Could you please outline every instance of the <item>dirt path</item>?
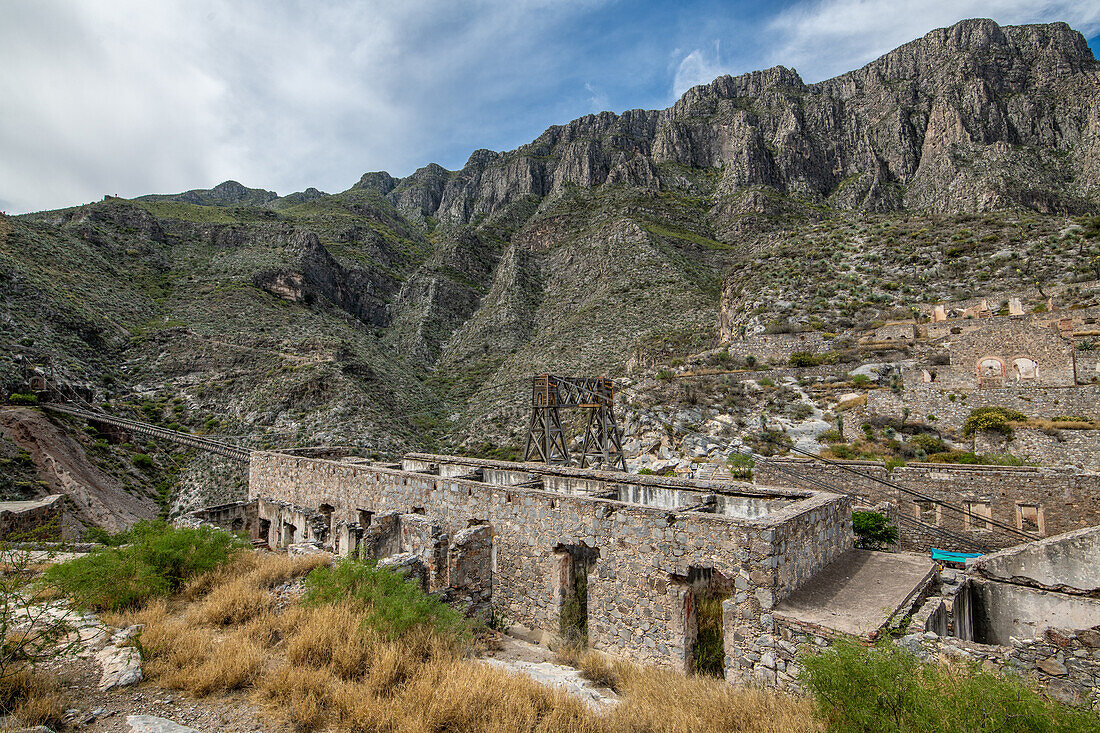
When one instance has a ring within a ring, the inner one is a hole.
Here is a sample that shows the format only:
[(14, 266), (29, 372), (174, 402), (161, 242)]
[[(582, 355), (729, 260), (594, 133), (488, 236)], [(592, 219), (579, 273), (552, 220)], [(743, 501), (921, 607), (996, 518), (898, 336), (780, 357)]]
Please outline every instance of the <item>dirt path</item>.
[(40, 411), (21, 407), (0, 408), (0, 432), (29, 453), (37, 465), (39, 476), (49, 487), (49, 493), (66, 494), (72, 500), (66, 511), (82, 525), (97, 525), (112, 531), (121, 530), (140, 519), (151, 519), (158, 515), (158, 507), (153, 499), (134, 495), (126, 491), (118, 480), (106, 474), (89, 461), (82, 447)]

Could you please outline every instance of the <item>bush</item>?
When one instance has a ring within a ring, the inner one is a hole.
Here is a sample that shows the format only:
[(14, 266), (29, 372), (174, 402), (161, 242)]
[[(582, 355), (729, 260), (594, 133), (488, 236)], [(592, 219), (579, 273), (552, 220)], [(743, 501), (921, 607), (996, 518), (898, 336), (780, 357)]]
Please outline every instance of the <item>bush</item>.
[(1024, 460), (1010, 454), (979, 455), (971, 451), (949, 451), (937, 454), (928, 457), (929, 462), (955, 464), (992, 465), (1019, 466), (1031, 465)]
[(838, 443), (843, 441), (843, 436), (838, 429), (828, 429), (817, 436), (817, 441), (821, 443)]
[(96, 539), (112, 546), (49, 568), (45, 575), (45, 580), (73, 598), (78, 605), (95, 610), (119, 610), (140, 606), (149, 599), (176, 591), (189, 579), (225, 564), (239, 551), (248, 546), (243, 540), (229, 533), (206, 526), (194, 529), (173, 528), (162, 521), (142, 521), (134, 525), (129, 531)]
[(970, 414), (964, 423), (962, 433), (964, 437), (972, 437), (978, 432), (987, 431), (998, 432), (1010, 439), (1014, 433), (1009, 423), (1015, 421), (1022, 421), (1028, 418), (1021, 412), (1000, 406), (989, 406), (975, 409)]
[(1051, 422), (1091, 423), (1091, 419), (1087, 417), (1079, 415), (1059, 415), (1051, 418)]
[(150, 456), (144, 453), (136, 453), (132, 459), (133, 465), (138, 468), (147, 471), (153, 469), (155, 464)]
[(795, 367), (812, 367), (822, 364), (824, 361), (823, 357), (807, 352), (793, 352), (789, 359), (790, 366)]
[(418, 584), (391, 570), (376, 567), (375, 563), (345, 559), (332, 568), (318, 567), (307, 576), (305, 602), (309, 604), (332, 604), (348, 600), (361, 604), (366, 613), (365, 624), (392, 639), (417, 626), (427, 626), (442, 632), (461, 634), (467, 630), (467, 623), (462, 614), (422, 590)]
[(945, 452), (947, 449), (946, 443), (939, 437), (926, 433), (921, 433), (911, 437), (907, 442), (913, 447), (919, 450), (923, 450), (927, 454), (931, 454)]
[(897, 543), (898, 539), (898, 531), (896, 526), (890, 524), (887, 518), (880, 513), (868, 511), (856, 511), (852, 513), (853, 529), (855, 536), (855, 547), (862, 549), (876, 550)]
[(868, 649), (850, 640), (841, 640), (825, 651), (805, 658), (802, 680), (814, 695), (819, 713), (833, 731), (918, 733), (949, 732), (1017, 733), (1038, 732), (1100, 731), (1100, 724), (1094, 714), (1061, 706), (1031, 689), (1020, 679), (983, 670), (976, 665), (964, 668), (920, 663), (913, 654), (889, 642)]
[(656, 374), (656, 379), (663, 381), (671, 381), (675, 375), (671, 371), (666, 369), (661, 369)]
[(851, 460), (856, 458), (856, 454), (851, 447), (843, 443), (829, 443), (829, 449), (833, 456), (836, 458), (844, 460)]
[(814, 406), (808, 403), (802, 402), (793, 406), (790, 411), (791, 417), (795, 420), (804, 420), (809, 417), (814, 413)]
[(38, 404), (38, 398), (36, 394), (30, 393), (17, 393), (12, 394), (10, 397), (9, 402), (14, 405), (34, 405)]
[(732, 453), (727, 460), (728, 465), (732, 468), (742, 469), (754, 467), (755, 463), (754, 458), (750, 455), (742, 453)]

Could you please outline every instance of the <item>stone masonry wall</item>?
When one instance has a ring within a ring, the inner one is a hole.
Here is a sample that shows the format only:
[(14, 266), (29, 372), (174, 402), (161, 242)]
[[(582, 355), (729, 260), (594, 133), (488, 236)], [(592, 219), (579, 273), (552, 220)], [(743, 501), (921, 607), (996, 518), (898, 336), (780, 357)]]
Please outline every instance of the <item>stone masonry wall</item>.
[[(492, 604), (508, 618), (550, 635), (557, 633), (562, 595), (554, 580), (562, 577), (563, 547), (582, 546), (597, 554), (588, 576), (588, 634), (593, 648), (684, 669), (690, 654), (685, 603), (692, 588), (684, 581), (703, 568), (735, 583), (738, 590), (724, 605), (727, 663), (732, 674), (752, 673), (753, 660), (739, 661), (754, 639), (773, 630), (769, 608), (851, 545), (849, 499), (830, 494), (808, 492), (762, 519), (747, 520), (699, 512), (678, 512), (526, 487), (492, 485), (473, 480), (255, 451), (251, 462), (250, 496), (260, 500), (262, 519), (265, 504), (284, 506), (302, 540), (319, 531), (311, 513), (322, 504), (333, 506), (332, 523), (350, 525), (358, 522), (362, 512), (417, 512), (454, 538), (472, 526), (489, 526), (492, 536)], [(282, 530), (272, 525), (268, 535), (278, 539)]]
[(819, 332), (806, 332), (794, 334), (759, 334), (750, 336), (743, 340), (732, 341), (728, 346), (729, 353), (733, 356), (743, 359), (748, 356), (753, 356), (760, 362), (770, 361), (776, 363), (787, 362), (792, 354), (796, 352), (822, 353), (832, 349), (832, 339)]
[(1100, 419), (1100, 385), (1084, 385), (1076, 387), (1054, 388), (1031, 387), (988, 389), (970, 391), (941, 389), (933, 385), (906, 388), (900, 395), (883, 389), (868, 392), (867, 412), (872, 415), (881, 415), (900, 419), (908, 407), (909, 420), (929, 422), (939, 428), (959, 430), (972, 410), (986, 406), (1002, 406), (1022, 412), (1029, 417), (1048, 419), (1061, 415), (1077, 414), (1094, 419)]
[(1015, 428), (1011, 440), (1007, 440), (1000, 433), (982, 432), (976, 434), (973, 443), (973, 450), (980, 454), (1008, 454), (1045, 465), (1058, 466), (1072, 466), (1081, 470), (1100, 471), (1100, 430), (1061, 429), (1047, 430), (1032, 428)]
[[(919, 506), (910, 495), (844, 470), (844, 466), (961, 508), (969, 501), (989, 504), (991, 519), (1020, 529), (1020, 506), (1037, 506), (1042, 514), (1043, 535), (1048, 536), (1100, 524), (1100, 473), (1071, 472), (1029, 467), (973, 466), (926, 463), (911, 464), (888, 471), (882, 463), (840, 460), (832, 465), (810, 459), (771, 459), (754, 467), (754, 481), (761, 486), (791, 486), (791, 477), (778, 468), (783, 466), (842, 490), (857, 494), (868, 506), (889, 500), (901, 513), (993, 549), (1019, 544), (1021, 537), (991, 528), (987, 530), (979, 519), (969, 522), (963, 514), (932, 505)], [(900, 524), (901, 548), (924, 551), (933, 548), (965, 551), (973, 548), (932, 530), (922, 531), (906, 524)]]
[(61, 539), (64, 520), (63, 516), (65, 500), (64, 495), (56, 494), (37, 500), (0, 503), (0, 539), (15, 540), (31, 540), (40, 541)]

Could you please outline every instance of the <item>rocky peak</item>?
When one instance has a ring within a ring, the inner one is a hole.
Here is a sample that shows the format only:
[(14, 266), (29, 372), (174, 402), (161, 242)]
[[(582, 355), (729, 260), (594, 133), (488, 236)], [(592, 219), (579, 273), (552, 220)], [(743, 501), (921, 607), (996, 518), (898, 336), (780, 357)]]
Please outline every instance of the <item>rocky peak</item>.
[(365, 173), (355, 187), (363, 189), (373, 190), (380, 194), (384, 195), (390, 193), (396, 185), (398, 179), (393, 178), (390, 174), (384, 171), (372, 172)]
[(228, 180), (210, 189), (199, 189), (187, 191), (179, 194), (156, 194), (138, 197), (134, 200), (145, 201), (175, 201), (205, 206), (236, 206), (240, 205), (263, 206), (279, 198), (277, 193), (268, 190), (248, 188), (236, 181)]
[(461, 171), (453, 173), (428, 165), (384, 193), (404, 214), (461, 224), (480, 214), (491, 214), (521, 198), (555, 196), (571, 185), (589, 188), (612, 182), (659, 189), (661, 163), (722, 170), (719, 198), (762, 186), (835, 207), (880, 210), (907, 208), (948, 212), (1013, 208), (1074, 212), (1095, 208), (1100, 197), (1100, 89), (1095, 80), (1100, 68), (1082, 36), (1064, 23), (1003, 27), (988, 19), (972, 19), (933, 31), (856, 70), (807, 86), (795, 70), (782, 66), (719, 79), (690, 89), (669, 109), (658, 111), (601, 112), (551, 127), (531, 143), (508, 153), (475, 150)]

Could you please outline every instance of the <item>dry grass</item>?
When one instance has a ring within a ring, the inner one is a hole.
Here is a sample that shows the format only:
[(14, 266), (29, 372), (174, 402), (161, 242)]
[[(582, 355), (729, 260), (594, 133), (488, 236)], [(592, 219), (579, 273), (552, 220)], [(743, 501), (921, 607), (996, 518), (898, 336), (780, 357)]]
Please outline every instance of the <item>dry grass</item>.
[(59, 684), (55, 677), (27, 668), (22, 668), (0, 680), (0, 716), (10, 713), (23, 725), (30, 726), (42, 725), (57, 726), (61, 724), (64, 718), (65, 704)]
[(217, 691), (239, 689), (252, 684), (263, 669), (266, 659), (265, 649), (247, 634), (240, 631), (220, 636), (210, 629), (194, 627), (186, 618), (169, 616), (164, 601), (159, 601), (147, 607), (145, 617), (146, 626), (141, 635), (141, 644), (146, 660), (144, 667), (148, 676), (158, 679), (164, 686), (185, 690), (199, 696), (207, 695)]
[(297, 731), (339, 730), (408, 733), (423, 731), (516, 731), (582, 733), (673, 731), (815, 731), (821, 728), (813, 719), (809, 703), (773, 693), (735, 687), (719, 681), (642, 668), (590, 651), (572, 651), (572, 661), (589, 677), (620, 692), (623, 702), (617, 709), (600, 715), (569, 694), (465, 657), (467, 650), (455, 639), (428, 628), (416, 627), (393, 641), (364, 628), (365, 609), (351, 602), (330, 605), (275, 607), (266, 589), (306, 571), (311, 562), (266, 556), (193, 583), (184, 594), (194, 600), (174, 608), (162, 600), (149, 605), (139, 616), (147, 626), (140, 639), (147, 656), (146, 675), (158, 684), (202, 695), (233, 689), (251, 690), (255, 700), (270, 710), (273, 720)]
[(1014, 427), (1033, 428), (1048, 430), (1056, 430), (1060, 429), (1071, 430), (1089, 430), (1100, 429), (1100, 421), (1092, 420), (1073, 421), (1061, 420), (1057, 421), (1037, 418), (1033, 418), (1025, 421), (1014, 421), (1009, 424)]
[(823, 731), (824, 727), (815, 716), (812, 701), (758, 688), (736, 686), (719, 679), (706, 677), (687, 677), (676, 672), (621, 663), (615, 667), (619, 677), (617, 688), (625, 701), (607, 719), (610, 730), (635, 731), (666, 731), (670, 733), (718, 733), (722, 731), (735, 731), (747, 733), (787, 733), (795, 731)]
[(837, 411), (842, 411), (852, 409), (856, 407), (867, 405), (867, 395), (864, 394), (857, 397), (853, 397), (839, 402), (834, 409)]

